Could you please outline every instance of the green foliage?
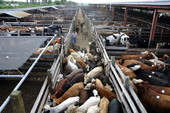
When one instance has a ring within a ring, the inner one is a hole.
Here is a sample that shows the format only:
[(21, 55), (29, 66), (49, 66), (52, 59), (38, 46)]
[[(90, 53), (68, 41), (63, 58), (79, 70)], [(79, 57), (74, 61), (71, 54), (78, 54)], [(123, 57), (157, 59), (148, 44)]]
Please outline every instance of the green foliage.
[(67, 3), (63, 1), (59, 1), (57, 0), (53, 2), (57, 5), (59, 5)]
[(53, 2), (57, 5), (68, 4), (78, 4), (72, 1), (68, 1), (67, 3), (67, 0), (63, 0), (59, 1), (57, 0)]
[[(70, 1), (66, 2), (66, 0), (59, 1), (57, 0), (53, 2), (51, 1), (53, 0), (48, 0), (48, 3), (40, 3), (42, 4), (37, 3), (31, 4), (32, 3), (26, 4), (26, 2), (20, 2), (16, 1), (10, 2), (12, 1), (6, 1), (0, 0), (0, 9), (6, 9), (21, 8), (31, 7), (46, 6), (56, 5), (60, 5), (64, 4), (62, 5), (67, 4), (77, 4), (74, 2)], [(19, 6), (14, 6), (14, 7), (10, 5), (6, 6), (6, 4), (11, 4), (11, 3), (15, 4), (19, 4)]]
[(37, 4), (39, 3), (35, 4), (27, 4), (23, 2), (22, 3), (16, 2), (14, 3), (19, 3), (19, 6), (16, 6), (14, 7), (10, 5), (6, 6), (5, 4), (9, 4), (12, 2), (6, 2), (3, 4), (1, 5), (0, 3), (0, 9), (7, 9), (20, 8), (33, 7), (43, 6), (47, 6), (50, 5), (48, 6), (54, 5), (56, 4), (52, 3), (52, 0), (51, 2), (44, 4)]
[(51, 4), (52, 2), (52, 0), (48, 0), (48, 4)]

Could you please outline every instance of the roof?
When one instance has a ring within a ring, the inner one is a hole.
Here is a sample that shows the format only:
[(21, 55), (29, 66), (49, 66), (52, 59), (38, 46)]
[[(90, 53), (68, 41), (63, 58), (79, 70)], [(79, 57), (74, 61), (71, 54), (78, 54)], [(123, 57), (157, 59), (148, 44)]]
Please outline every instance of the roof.
[(6, 14), (17, 18), (21, 18), (26, 17), (32, 15), (30, 14), (25, 12), (19, 11), (7, 11), (9, 12), (4, 12), (0, 14)]
[(146, 0), (148, 1), (144, 0), (140, 0), (142, 1), (137, 0), (135, 1), (136, 0), (132, 1), (120, 2), (109, 2), (104, 4), (106, 4), (116, 6), (120, 6), (135, 7), (150, 8), (161, 8), (170, 9), (170, 0)]
[(39, 36), (34, 37), (32, 36), (15, 36), (9, 37), (5, 36), (1, 36), (0, 39), (0, 70), (13, 70), (17, 69), (23, 65), (36, 49), (38, 49), (43, 42), (48, 38), (50, 38), (47, 36), (43, 36), (45, 37)]
[(55, 9), (59, 9), (57, 7), (53, 6), (51, 6), (51, 8)]
[(36, 9), (42, 12), (48, 12), (48, 10), (42, 9)]
[(0, 9), (0, 14), (3, 13), (5, 13), (11, 11), (25, 11), (38, 9), (47, 8), (53, 7), (51, 6), (41, 6), (39, 7), (32, 7), (26, 8), (22, 8), (8, 9)]

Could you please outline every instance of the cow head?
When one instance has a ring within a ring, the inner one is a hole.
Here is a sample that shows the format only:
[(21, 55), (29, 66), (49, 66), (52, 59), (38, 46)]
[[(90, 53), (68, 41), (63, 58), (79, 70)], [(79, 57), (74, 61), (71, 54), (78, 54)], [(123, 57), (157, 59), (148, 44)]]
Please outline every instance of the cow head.
[(123, 33), (120, 33), (121, 37), (120, 39), (120, 43), (125, 46), (129, 41), (129, 36)]

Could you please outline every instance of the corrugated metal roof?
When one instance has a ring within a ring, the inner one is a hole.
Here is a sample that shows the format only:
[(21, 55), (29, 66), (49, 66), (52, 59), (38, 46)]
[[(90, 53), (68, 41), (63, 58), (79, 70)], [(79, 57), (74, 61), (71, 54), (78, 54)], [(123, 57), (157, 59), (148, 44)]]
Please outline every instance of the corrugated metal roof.
[(21, 18), (26, 17), (32, 15), (30, 14), (25, 12), (19, 11), (7, 11), (9, 12), (4, 12), (0, 14), (5, 14), (16, 17), (17, 18)]
[(127, 4), (140, 5), (160, 5), (165, 6), (170, 5), (170, 1), (162, 1), (148, 2), (144, 2), (140, 1), (142, 2), (111, 2), (111, 4)]
[(10, 11), (25, 11), (38, 9), (45, 8), (49, 8), (54, 6), (41, 6), (39, 7), (35, 7), (23, 8), (9, 9), (0, 9), (0, 14), (3, 13), (9, 12)]
[(132, 0), (134, 1), (130, 0), (122, 0), (118, 1), (109, 2), (105, 3), (107, 2), (104, 3), (104, 2), (100, 4), (106, 4), (119, 5), (141, 5), (156, 6), (170, 6), (170, 0)]
[(51, 7), (54, 9), (59, 9), (57, 7), (53, 6)]
[(42, 12), (48, 12), (48, 10), (42, 9), (36, 9)]

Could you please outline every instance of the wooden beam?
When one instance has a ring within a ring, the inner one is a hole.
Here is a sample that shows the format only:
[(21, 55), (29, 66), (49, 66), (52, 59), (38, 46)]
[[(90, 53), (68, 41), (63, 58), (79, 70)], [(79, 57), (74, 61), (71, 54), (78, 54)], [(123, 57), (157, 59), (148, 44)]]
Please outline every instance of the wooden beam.
[(152, 25), (149, 39), (148, 47), (149, 49), (150, 45), (151, 47), (154, 40), (155, 33), (158, 19), (158, 13), (156, 8), (154, 11), (154, 13), (152, 21)]
[(115, 16), (115, 7), (113, 7), (112, 12), (112, 20), (114, 20)]
[(11, 100), (10, 101), (12, 106), (13, 112), (14, 113), (26, 113), (25, 110), (23, 99), (21, 95), (21, 91), (13, 91), (10, 95)]
[(128, 7), (125, 7), (124, 16), (124, 25), (125, 27), (127, 23), (127, 19)]
[(168, 10), (158, 9), (157, 12), (162, 13), (170, 13), (170, 10)]

